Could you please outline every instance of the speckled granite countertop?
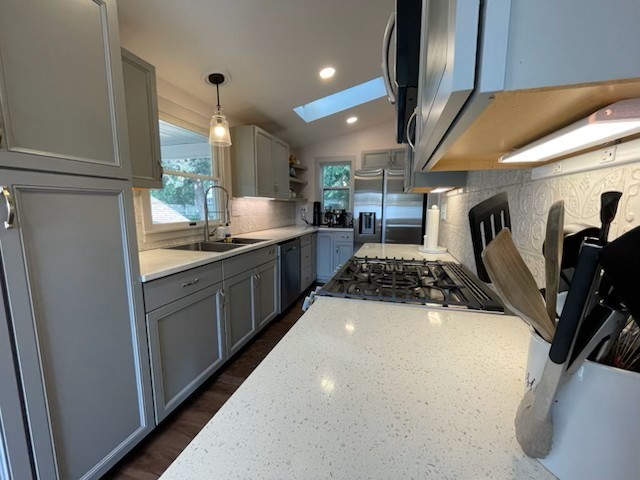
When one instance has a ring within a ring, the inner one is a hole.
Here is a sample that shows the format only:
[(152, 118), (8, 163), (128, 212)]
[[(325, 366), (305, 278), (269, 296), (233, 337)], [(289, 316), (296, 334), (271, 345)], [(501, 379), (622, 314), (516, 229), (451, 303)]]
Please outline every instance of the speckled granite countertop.
[(310, 233), (317, 231), (317, 227), (303, 226), (289, 226), (279, 228), (259, 231), (238, 235), (234, 237), (264, 239), (264, 242), (243, 246), (227, 252), (203, 252), (166, 249), (155, 249), (140, 252), (139, 257), (142, 282), (146, 282), (186, 270), (244, 253)]
[(458, 479), (555, 479), (541, 464), (523, 455), (515, 439), (513, 419), (524, 388), (523, 379), (529, 335), (526, 325), (516, 317), (445, 310), (433, 310), (423, 307), (320, 297), (162, 476), (162, 480), (204, 479)]

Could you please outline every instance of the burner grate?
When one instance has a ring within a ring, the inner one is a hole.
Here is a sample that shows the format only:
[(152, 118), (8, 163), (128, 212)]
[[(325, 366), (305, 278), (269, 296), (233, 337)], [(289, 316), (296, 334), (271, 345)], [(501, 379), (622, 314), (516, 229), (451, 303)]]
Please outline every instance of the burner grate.
[(409, 260), (358, 258), (352, 257), (320, 291), (321, 295), (384, 301), (436, 305), (461, 308), (495, 311), (503, 311), (503, 308), (493, 293), (462, 265), (449, 262), (434, 262), (423, 260)]

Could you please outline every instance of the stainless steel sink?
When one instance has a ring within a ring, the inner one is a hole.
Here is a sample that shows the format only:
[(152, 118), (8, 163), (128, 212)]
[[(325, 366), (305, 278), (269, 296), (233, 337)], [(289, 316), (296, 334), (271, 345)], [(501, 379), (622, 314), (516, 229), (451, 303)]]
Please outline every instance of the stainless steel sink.
[(189, 244), (170, 247), (170, 249), (182, 250), (197, 251), (220, 252), (224, 252), (238, 248), (242, 247), (244, 244), (234, 243), (210, 242), (198, 242)]
[[(232, 244), (247, 245), (254, 244), (262, 242), (267, 241), (266, 239), (243, 238), (233, 237), (232, 237), (230, 243)], [(224, 241), (225, 240), (220, 240), (215, 243), (223, 243)]]

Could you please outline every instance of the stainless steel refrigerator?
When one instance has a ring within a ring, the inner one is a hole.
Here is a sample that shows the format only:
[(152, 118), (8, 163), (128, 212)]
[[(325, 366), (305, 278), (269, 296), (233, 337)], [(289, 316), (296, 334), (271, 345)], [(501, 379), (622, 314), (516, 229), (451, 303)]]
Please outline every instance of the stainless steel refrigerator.
[(354, 211), (354, 243), (356, 249), (365, 243), (421, 244), (424, 226), (425, 194), (404, 194), (404, 171), (397, 170), (369, 169), (355, 172)]

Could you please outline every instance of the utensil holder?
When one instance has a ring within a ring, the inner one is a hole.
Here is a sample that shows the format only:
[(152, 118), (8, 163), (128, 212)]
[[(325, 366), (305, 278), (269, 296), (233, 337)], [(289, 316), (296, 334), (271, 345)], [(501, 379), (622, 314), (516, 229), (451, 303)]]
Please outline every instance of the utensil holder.
[[(553, 430), (553, 442), (550, 454), (540, 461), (548, 470), (562, 480), (587, 480), (592, 479), (627, 480), (640, 478), (640, 374), (611, 367), (586, 360), (576, 372), (560, 386), (552, 411)], [(527, 388), (533, 388), (541, 374), (551, 345), (532, 331), (525, 381)]]

